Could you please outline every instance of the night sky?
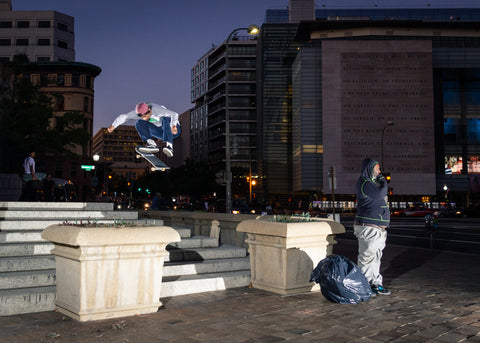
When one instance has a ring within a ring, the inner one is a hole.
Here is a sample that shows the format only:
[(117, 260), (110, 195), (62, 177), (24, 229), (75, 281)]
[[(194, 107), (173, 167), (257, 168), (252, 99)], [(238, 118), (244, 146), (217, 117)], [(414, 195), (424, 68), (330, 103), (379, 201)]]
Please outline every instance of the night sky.
[[(266, 9), (286, 9), (289, 0), (138, 0), (130, 2), (105, 0), (12, 0), (12, 10), (53, 10), (75, 17), (75, 39), (76, 61), (94, 64), (102, 69), (102, 73), (95, 80), (95, 109), (94, 134), (102, 127), (108, 127), (116, 115), (131, 111), (139, 101), (148, 101), (161, 104), (181, 114), (193, 106), (190, 101), (190, 71), (200, 57), (206, 53), (212, 46), (221, 44), (233, 29), (254, 24), (261, 26), (264, 20)], [(427, 3), (432, 7), (480, 7), (480, 0), (433, 0), (429, 1), (417, 0), (385, 0), (381, 1), (357, 0), (337, 0), (323, 1), (317, 0), (316, 4), (317, 8), (347, 8), (372, 7), (386, 8), (403, 7), (427, 8)]]

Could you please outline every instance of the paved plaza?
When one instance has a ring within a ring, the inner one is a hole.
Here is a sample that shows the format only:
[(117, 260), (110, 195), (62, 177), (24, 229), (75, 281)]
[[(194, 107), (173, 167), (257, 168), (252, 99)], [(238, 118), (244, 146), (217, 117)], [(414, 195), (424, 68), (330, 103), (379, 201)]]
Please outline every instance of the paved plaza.
[[(285, 296), (250, 288), (238, 288), (230, 290), (196, 294), (161, 299), (164, 305), (157, 313), (145, 315), (93, 322), (81, 323), (56, 312), (46, 312), (0, 317), (0, 342), (74, 342), (114, 342), (118, 343), (137, 342), (329, 342), (480, 342), (480, 255), (465, 254), (388, 245), (384, 254), (382, 268), (386, 287), (392, 291), (391, 296), (378, 296), (358, 305), (342, 305), (328, 302), (319, 292), (289, 296)], [(356, 242), (341, 240), (333, 252), (346, 256), (355, 261)]]

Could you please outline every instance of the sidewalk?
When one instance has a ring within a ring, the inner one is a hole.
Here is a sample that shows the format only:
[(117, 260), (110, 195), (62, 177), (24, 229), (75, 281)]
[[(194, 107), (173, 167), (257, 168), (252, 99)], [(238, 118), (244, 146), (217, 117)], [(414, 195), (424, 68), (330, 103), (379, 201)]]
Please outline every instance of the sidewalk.
[[(290, 296), (285, 296), (249, 288), (244, 288), (161, 299), (164, 305), (157, 313), (95, 322), (81, 323), (55, 312), (48, 312), (0, 317), (0, 343), (49, 342), (111, 342), (122, 343), (131, 342), (312, 342), (480, 342), (480, 255), (461, 254), (396, 246), (386, 246), (382, 267), (386, 287), (392, 291), (391, 296), (379, 296), (359, 305), (341, 305), (328, 302), (319, 292)], [(339, 241), (333, 252), (356, 260), (356, 241)]]

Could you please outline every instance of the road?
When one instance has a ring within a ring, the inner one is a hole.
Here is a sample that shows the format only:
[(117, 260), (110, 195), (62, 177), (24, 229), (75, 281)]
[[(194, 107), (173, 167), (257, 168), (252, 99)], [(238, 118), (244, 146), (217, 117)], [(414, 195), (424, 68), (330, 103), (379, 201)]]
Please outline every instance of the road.
[[(424, 219), (422, 218), (406, 217), (408, 218), (393, 217), (388, 232), (387, 244), (392, 244), (428, 248), (468, 253), (480, 254), (480, 218), (440, 218), (437, 229), (435, 230), (426, 230)], [(353, 232), (353, 217), (341, 217), (341, 222), (345, 227), (347, 231), (345, 234), (338, 236), (339, 239), (355, 239)]]

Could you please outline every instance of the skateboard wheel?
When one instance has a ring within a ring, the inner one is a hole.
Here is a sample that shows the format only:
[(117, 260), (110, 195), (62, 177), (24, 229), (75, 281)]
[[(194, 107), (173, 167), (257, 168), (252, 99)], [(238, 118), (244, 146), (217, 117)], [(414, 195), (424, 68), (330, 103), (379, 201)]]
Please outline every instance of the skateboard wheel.
[(152, 172), (156, 171), (156, 169), (157, 168), (153, 167), (151, 169)]
[(138, 159), (142, 158), (141, 157), (141, 155), (137, 154), (136, 157)]

